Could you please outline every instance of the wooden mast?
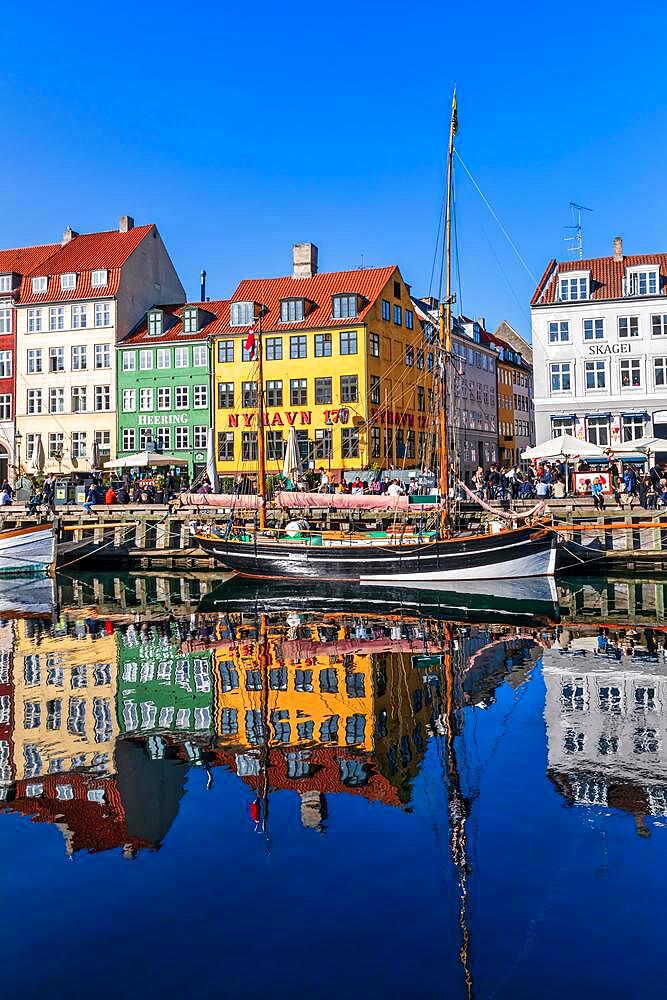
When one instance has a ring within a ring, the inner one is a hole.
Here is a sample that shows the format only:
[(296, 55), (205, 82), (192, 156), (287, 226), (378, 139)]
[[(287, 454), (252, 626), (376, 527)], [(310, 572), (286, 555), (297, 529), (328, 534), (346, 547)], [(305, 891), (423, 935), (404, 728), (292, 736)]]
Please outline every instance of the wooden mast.
[(444, 522), (448, 526), (450, 509), (449, 496), (449, 453), (447, 435), (448, 431), (447, 416), (447, 365), (452, 349), (451, 331), (452, 327), (451, 251), (451, 217), (454, 139), (458, 126), (456, 96), (455, 88), (452, 103), (447, 162), (447, 173), (445, 219), (445, 298), (439, 307), (439, 338), (441, 349), (442, 370), (441, 387), (442, 397), (440, 401), (440, 497), (444, 499)]
[(265, 509), (266, 499), (266, 466), (264, 424), (264, 409), (263, 351), (261, 314), (258, 320), (257, 346), (258, 372), (257, 410), (258, 418), (258, 457), (259, 473), (258, 492), (262, 502), (259, 511), (259, 530), (264, 530), (266, 526), (266, 513)]

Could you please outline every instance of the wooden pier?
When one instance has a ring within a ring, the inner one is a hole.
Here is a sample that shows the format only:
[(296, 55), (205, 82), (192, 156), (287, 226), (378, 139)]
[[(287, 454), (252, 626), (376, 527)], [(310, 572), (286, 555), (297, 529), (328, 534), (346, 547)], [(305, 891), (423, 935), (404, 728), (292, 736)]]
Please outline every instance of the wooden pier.
[[(108, 566), (127, 564), (135, 568), (182, 569), (213, 569), (215, 562), (192, 542), (192, 524), (223, 527), (228, 523), (229, 511), (209, 508), (180, 508), (175, 511), (164, 505), (95, 506), (90, 513), (79, 506), (61, 506), (55, 512), (60, 532), (59, 567), (73, 570), (95, 563)], [(605, 559), (596, 569), (597, 573), (620, 572), (667, 573), (667, 509), (652, 510), (636, 507), (620, 510), (610, 504), (603, 513), (595, 511), (589, 497), (549, 501), (549, 515), (554, 526), (565, 535), (584, 545), (595, 542), (605, 554)], [(308, 521), (314, 530), (380, 529), (391, 523), (415, 522), (417, 511), (392, 517), (374, 512), (316, 509), (308, 510)], [(21, 504), (0, 508), (0, 530), (23, 526), (50, 519), (50, 514), (30, 515)], [(303, 511), (274, 510), (267, 507), (267, 527), (283, 528), (291, 520), (303, 517)], [(480, 523), (480, 510), (472, 504), (463, 506), (463, 513), (470, 518), (473, 527)], [(512, 503), (511, 510), (521, 515), (535, 506), (534, 501)], [(255, 513), (235, 511), (235, 518), (241, 516), (249, 527), (254, 523)], [(496, 503), (494, 509), (500, 510), (503, 505)], [(428, 513), (422, 515), (426, 526)]]

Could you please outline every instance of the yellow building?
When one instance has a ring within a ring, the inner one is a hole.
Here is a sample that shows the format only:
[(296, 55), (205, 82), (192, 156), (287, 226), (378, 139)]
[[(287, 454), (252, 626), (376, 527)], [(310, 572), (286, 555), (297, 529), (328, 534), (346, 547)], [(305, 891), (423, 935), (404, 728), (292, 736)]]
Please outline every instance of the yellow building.
[(22, 618), (14, 623), (13, 689), (14, 709), (13, 745), (13, 780), (36, 779), (45, 775), (84, 768), (99, 768), (102, 773), (113, 770), (113, 750), (118, 729), (115, 712), (117, 678), (115, 638), (102, 632), (94, 641), (82, 626), (65, 625), (62, 621), (53, 633), (48, 623)]
[(415, 468), (424, 463), (432, 420), (428, 415), (435, 350), (425, 342), (421, 324), (415, 315), (409, 289), (396, 266), (318, 274), (316, 246), (298, 243), (293, 249), (294, 274), (281, 278), (243, 280), (232, 297), (226, 327), (214, 337), (214, 425), (216, 433), (218, 473), (255, 475), (258, 467), (257, 414), (259, 374), (257, 347), (261, 339), (264, 394), (264, 422), (267, 473), (280, 473), (290, 427), (295, 429), (304, 462), (335, 473), (366, 468)]

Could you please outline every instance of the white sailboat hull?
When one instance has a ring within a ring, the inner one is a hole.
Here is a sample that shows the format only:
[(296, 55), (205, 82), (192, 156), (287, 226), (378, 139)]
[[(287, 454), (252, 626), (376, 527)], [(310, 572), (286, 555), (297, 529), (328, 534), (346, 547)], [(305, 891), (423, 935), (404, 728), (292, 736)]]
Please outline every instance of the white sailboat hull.
[(56, 537), (53, 523), (0, 531), (0, 576), (12, 576), (22, 574), (31, 574), (47, 572), (54, 564)]
[(479, 566), (468, 567), (460, 565), (453, 569), (441, 568), (435, 570), (416, 573), (400, 573), (386, 576), (369, 576), (361, 575), (360, 580), (361, 584), (422, 584), (455, 581), (483, 581), (487, 585), (489, 581), (519, 579), (554, 576), (556, 560), (556, 547), (555, 543), (549, 548), (541, 551), (525, 553), (512, 558), (510, 553), (502, 561), (484, 566), (481, 572)]

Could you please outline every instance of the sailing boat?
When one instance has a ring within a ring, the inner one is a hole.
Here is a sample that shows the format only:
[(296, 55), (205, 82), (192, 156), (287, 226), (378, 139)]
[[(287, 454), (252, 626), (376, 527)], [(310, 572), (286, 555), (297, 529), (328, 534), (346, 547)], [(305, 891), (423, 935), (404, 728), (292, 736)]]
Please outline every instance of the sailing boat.
[[(354, 581), (385, 585), (405, 583), (429, 585), (434, 582), (510, 580), (555, 575), (557, 536), (541, 523), (480, 534), (453, 532), (449, 489), (454, 485), (448, 445), (447, 394), (448, 368), (453, 370), (452, 333), (451, 241), (454, 138), (458, 127), (456, 97), (454, 93), (449, 135), (444, 242), (446, 285), (445, 299), (439, 305), (438, 374), (434, 387), (438, 395), (440, 504), (438, 522), (434, 530), (347, 533), (310, 531), (302, 522), (293, 522), (284, 533), (267, 529), (265, 505), (260, 503), (257, 524), (250, 528), (229, 523), (224, 530), (194, 533), (198, 544), (218, 561), (244, 575), (274, 578), (300, 578)], [(257, 346), (259, 390), (257, 394), (258, 428), (264, 427), (264, 391), (261, 317), (248, 341)], [(258, 433), (259, 484), (262, 500), (265, 494), (266, 470), (264, 434)], [(360, 509), (369, 498), (358, 497)]]

